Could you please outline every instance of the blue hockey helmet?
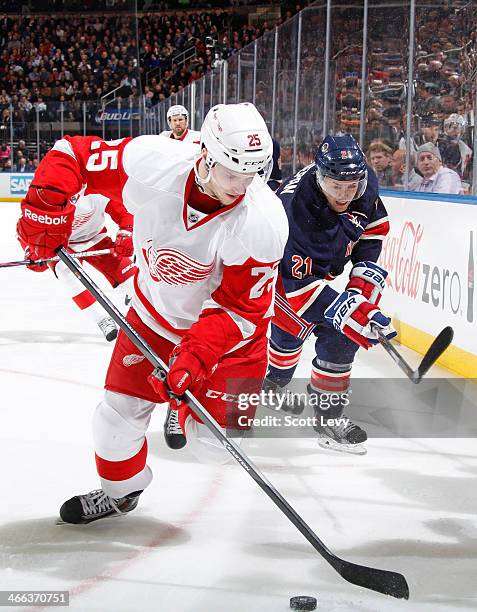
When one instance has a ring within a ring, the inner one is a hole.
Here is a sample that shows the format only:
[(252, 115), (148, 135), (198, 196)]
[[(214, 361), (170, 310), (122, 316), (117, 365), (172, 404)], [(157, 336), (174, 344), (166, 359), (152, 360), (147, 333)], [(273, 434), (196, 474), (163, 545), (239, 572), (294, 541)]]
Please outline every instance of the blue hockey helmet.
[(320, 145), (315, 157), (317, 183), (322, 190), (325, 177), (329, 177), (336, 181), (358, 181), (358, 187), (354, 199), (361, 197), (366, 189), (368, 175), (366, 161), (364, 154), (352, 135), (347, 134), (342, 136), (335, 136), (327, 135)]

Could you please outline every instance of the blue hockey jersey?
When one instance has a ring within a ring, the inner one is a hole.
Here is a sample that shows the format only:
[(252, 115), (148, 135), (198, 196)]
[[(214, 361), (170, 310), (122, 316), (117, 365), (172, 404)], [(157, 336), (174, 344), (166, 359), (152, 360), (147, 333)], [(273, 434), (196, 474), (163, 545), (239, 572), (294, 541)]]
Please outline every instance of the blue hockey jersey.
[(315, 164), (311, 164), (283, 183), (277, 193), (283, 203), (289, 222), (289, 237), (280, 267), (283, 288), (289, 302), (295, 312), (307, 320), (306, 311), (313, 306), (313, 317), (315, 321), (319, 311), (323, 312), (337, 294), (327, 283), (342, 273), (347, 262), (372, 261), (376, 262), (381, 252), (382, 241), (389, 230), (387, 212), (378, 192), (378, 180), (373, 170), (368, 167), (368, 181), (366, 190), (360, 198), (352, 201), (346, 212), (338, 214), (330, 208), (325, 197), (316, 183)]

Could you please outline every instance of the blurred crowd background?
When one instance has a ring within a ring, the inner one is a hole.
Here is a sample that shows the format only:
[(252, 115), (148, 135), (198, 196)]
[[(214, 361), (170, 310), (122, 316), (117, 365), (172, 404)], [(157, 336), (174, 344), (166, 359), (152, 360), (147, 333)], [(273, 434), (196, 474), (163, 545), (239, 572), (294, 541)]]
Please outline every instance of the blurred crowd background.
[(265, 117), (273, 135), (280, 143), (284, 177), (311, 162), (318, 143), (326, 133), (352, 133), (359, 141), (384, 188), (458, 194), (476, 194), (477, 170), (473, 164), (477, 78), (477, 6), (462, 0), (408, 2), (375, 0), (365, 13), (363, 0), (352, 0), (328, 8), (326, 3), (257, 3), (232, 0), (224, 2), (132, 0), (70, 0), (18, 1), (2, 0), (0, 4), (0, 171), (32, 172), (43, 155), (62, 134), (96, 134), (111, 138), (166, 130), (166, 112), (171, 104), (183, 104), (190, 110), (192, 127), (198, 128), (209, 107), (218, 102), (254, 101)]

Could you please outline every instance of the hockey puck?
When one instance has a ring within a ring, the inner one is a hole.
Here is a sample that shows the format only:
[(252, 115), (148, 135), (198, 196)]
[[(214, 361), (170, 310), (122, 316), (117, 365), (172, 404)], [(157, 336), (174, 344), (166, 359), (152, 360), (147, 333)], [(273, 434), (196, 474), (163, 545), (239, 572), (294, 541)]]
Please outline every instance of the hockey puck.
[(317, 599), (313, 597), (305, 596), (295, 596), (290, 599), (290, 607), (292, 610), (305, 611), (315, 610), (317, 606)]

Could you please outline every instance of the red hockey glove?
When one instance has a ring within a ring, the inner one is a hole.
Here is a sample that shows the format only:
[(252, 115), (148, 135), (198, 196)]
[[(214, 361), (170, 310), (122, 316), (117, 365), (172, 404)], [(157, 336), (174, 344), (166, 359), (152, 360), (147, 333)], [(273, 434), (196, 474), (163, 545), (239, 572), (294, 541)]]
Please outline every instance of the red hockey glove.
[(67, 245), (69, 237), (71, 233), (75, 209), (73, 205), (66, 202), (65, 194), (45, 188), (30, 187), (26, 197), (21, 204), (22, 215), (17, 224), (17, 236), (24, 249), (28, 248), (31, 259), (41, 259), (55, 256), (56, 247)]
[(377, 305), (385, 288), (385, 282), (388, 272), (375, 263), (370, 261), (363, 261), (355, 264), (350, 273), (350, 279), (344, 291), (353, 291), (364, 296), (365, 299), (371, 303)]
[[(189, 344), (185, 342), (184, 346), (180, 344), (176, 346), (171, 355), (170, 368), (165, 380), (161, 380), (161, 374), (156, 370), (148, 377), (148, 381), (159, 396), (163, 402), (170, 402), (171, 398), (170, 393), (179, 396), (183, 395), (188, 389), (193, 388), (200, 384), (210, 374), (210, 370), (204, 362)], [(177, 407), (171, 403), (172, 408)]]
[(125, 226), (120, 228), (116, 236), (115, 247), (115, 254), (122, 257), (130, 257), (134, 254), (133, 239), (133, 226)]
[[(48, 269), (48, 264), (44, 263), (40, 265), (28, 265), (27, 268), (35, 272), (43, 272)], [(25, 259), (36, 259), (31, 256), (30, 249), (29, 247), (26, 247), (25, 252)]]
[(380, 327), (383, 332), (388, 339), (394, 338), (397, 334), (391, 324), (391, 319), (385, 316), (377, 306), (367, 301), (362, 295), (358, 295), (352, 292), (344, 291), (327, 308), (324, 313), (325, 318), (330, 321), (337, 330), (341, 332), (363, 348), (367, 349), (371, 346), (378, 343), (377, 331), (373, 330), (373, 325)]

